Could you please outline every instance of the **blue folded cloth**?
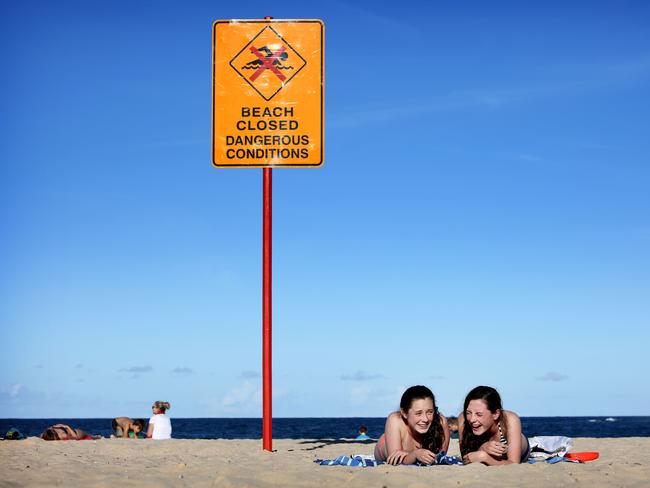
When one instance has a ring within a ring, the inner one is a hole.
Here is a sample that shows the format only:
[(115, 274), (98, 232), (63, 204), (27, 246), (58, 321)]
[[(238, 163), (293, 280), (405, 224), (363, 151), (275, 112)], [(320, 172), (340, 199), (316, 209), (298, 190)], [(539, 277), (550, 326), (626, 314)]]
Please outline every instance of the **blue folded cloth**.
[(376, 461), (373, 457), (356, 455), (357, 456), (348, 456), (342, 455), (332, 460), (324, 459), (318, 459), (313, 462), (322, 465), (329, 465), (327, 466), (336, 465), (349, 466), (364, 467), (368, 467), (386, 464), (382, 461)]
[(436, 460), (432, 465), (463, 465), (464, 463), (461, 459), (455, 456), (451, 456), (447, 455), (445, 451), (441, 451), (436, 455)]
[(527, 462), (531, 464), (539, 462), (545, 462), (549, 464), (554, 464), (560, 462), (565, 462), (580, 463), (580, 461), (568, 459), (564, 457), (558, 456), (553, 456), (546, 459), (539, 459), (529, 458)]
[[(313, 461), (318, 464), (330, 466), (335, 465), (359, 467), (371, 467), (385, 464), (385, 462), (375, 460), (373, 456), (356, 455), (350, 456), (343, 455), (333, 459), (318, 459)], [(462, 465), (464, 464), (461, 459), (455, 456), (448, 456), (443, 450), (437, 454), (435, 461), (430, 465)], [(414, 464), (416, 466), (430, 466), (419, 462)]]

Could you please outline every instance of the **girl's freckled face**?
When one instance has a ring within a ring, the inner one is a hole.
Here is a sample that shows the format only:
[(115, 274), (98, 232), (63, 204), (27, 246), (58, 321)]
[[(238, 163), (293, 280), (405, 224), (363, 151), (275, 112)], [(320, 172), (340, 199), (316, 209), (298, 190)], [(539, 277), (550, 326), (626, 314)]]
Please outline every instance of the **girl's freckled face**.
[(418, 399), (413, 401), (405, 417), (408, 426), (414, 431), (423, 434), (427, 432), (432, 422), (434, 411), (433, 399), (429, 398), (424, 399)]

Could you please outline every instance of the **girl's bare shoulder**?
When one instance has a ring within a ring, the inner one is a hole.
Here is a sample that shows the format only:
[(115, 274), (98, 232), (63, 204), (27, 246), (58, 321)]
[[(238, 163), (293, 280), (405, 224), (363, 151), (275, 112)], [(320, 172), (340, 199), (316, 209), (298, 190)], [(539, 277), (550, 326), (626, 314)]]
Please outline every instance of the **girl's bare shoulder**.
[(406, 427), (405, 426), (401, 413), (398, 411), (391, 413), (387, 418), (386, 425), (389, 426), (395, 426), (401, 429), (401, 428)]
[(516, 412), (504, 410), (505, 417), (507, 422), (508, 422), (508, 425), (520, 425), (521, 421), (519, 416)]

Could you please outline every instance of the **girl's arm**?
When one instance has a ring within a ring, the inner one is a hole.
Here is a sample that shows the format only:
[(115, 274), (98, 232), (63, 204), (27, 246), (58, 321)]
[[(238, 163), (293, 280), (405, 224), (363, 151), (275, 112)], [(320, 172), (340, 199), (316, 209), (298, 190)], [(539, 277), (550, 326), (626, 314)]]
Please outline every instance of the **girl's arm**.
[(401, 464), (413, 464), (419, 461), (424, 464), (431, 464), (436, 460), (436, 455), (431, 451), (423, 448), (419, 448), (407, 453), (403, 458)]
[(147, 432), (146, 434), (146, 438), (152, 438), (154, 426), (153, 422), (150, 419), (148, 426)]
[(401, 437), (401, 429), (403, 426), (403, 422), (401, 418), (400, 412), (394, 412), (388, 416), (385, 428), (385, 444), (387, 457), (386, 462), (393, 465), (402, 463), (404, 457), (409, 453), (403, 449)]

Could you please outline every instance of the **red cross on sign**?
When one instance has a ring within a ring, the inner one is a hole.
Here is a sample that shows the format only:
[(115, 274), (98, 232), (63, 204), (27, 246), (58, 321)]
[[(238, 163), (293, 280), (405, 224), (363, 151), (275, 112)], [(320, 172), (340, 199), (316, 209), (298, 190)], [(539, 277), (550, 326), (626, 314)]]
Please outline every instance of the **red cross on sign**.
[(261, 63), (260, 68), (249, 78), (251, 81), (255, 81), (259, 75), (267, 69), (271, 70), (280, 80), (284, 82), (286, 78), (278, 69), (274, 64), (276, 60), (279, 60), (281, 55), (282, 55), (287, 47), (283, 46), (277, 51), (269, 56), (265, 56), (255, 47), (251, 45), (250, 51), (258, 57)]

